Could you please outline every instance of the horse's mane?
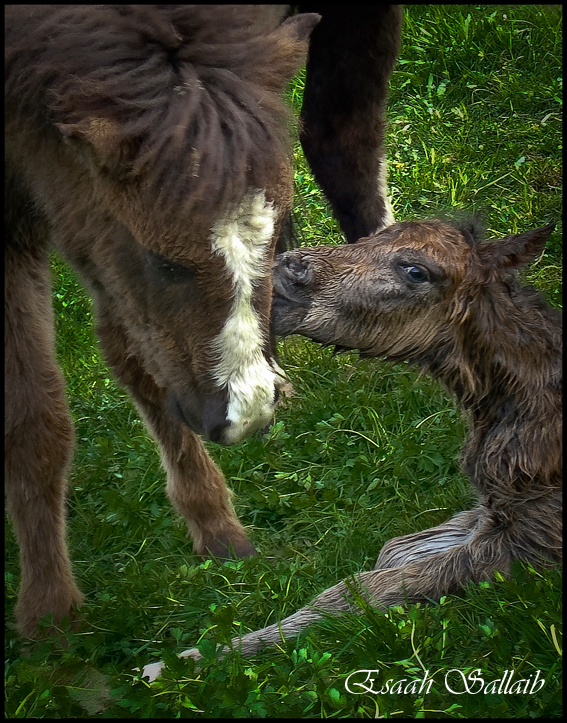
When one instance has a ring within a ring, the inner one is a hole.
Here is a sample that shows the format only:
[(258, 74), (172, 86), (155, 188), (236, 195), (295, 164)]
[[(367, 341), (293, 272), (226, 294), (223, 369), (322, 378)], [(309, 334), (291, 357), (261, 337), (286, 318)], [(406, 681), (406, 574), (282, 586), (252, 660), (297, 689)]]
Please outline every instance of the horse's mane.
[(6, 104), (12, 119), (50, 133), (56, 123), (73, 135), (92, 126), (93, 120), (112, 129), (112, 170), (126, 177), (140, 176), (157, 204), (207, 207), (210, 214), (240, 199), (250, 185), (261, 189), (274, 171), (274, 161), (285, 149), (286, 111), (279, 95), (286, 80), (294, 73), (298, 42), (291, 36), (274, 38), (280, 19), (274, 6), (193, 6), (155, 5), (41, 6), (8, 6), (6, 12)]

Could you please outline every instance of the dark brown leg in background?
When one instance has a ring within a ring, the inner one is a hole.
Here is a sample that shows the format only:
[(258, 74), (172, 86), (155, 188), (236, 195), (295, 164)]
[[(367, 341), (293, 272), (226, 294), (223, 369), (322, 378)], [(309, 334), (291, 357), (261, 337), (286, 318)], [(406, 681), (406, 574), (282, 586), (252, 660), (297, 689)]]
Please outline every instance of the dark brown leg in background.
[(300, 137), (305, 155), (317, 180), (327, 197), (349, 243), (374, 233), (393, 222), (386, 194), (386, 167), (383, 143), (385, 127), (384, 112), (389, 78), (399, 51), (403, 7), (396, 5), (299, 5), (299, 12), (319, 12), (323, 17), (311, 36), (301, 117), (302, 125)]

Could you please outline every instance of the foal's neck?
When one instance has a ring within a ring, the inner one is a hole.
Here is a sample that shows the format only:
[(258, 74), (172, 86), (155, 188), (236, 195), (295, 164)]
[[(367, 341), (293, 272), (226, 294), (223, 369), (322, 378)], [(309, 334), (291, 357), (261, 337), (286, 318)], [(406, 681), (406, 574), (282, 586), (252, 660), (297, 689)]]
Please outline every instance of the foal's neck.
[(473, 419), (486, 421), (509, 413), (510, 404), (516, 406), (524, 404), (537, 405), (541, 392), (550, 385), (561, 384), (562, 317), (560, 313), (547, 304), (540, 293), (532, 289), (514, 285), (507, 288), (487, 289), (479, 299), (466, 321), (450, 330), (443, 330), (444, 337), (434, 351), (415, 360), (423, 369), (444, 383), (456, 397), (463, 408), (473, 413)]

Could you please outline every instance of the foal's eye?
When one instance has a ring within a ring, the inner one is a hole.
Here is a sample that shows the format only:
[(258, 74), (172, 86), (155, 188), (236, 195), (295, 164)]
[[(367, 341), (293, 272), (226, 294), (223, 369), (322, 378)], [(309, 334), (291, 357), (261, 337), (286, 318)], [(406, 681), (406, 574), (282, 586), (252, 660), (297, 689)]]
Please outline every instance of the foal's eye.
[(429, 276), (425, 270), (419, 267), (412, 265), (402, 265), (401, 267), (404, 272), (409, 278), (412, 282), (417, 283), (421, 283), (429, 281)]

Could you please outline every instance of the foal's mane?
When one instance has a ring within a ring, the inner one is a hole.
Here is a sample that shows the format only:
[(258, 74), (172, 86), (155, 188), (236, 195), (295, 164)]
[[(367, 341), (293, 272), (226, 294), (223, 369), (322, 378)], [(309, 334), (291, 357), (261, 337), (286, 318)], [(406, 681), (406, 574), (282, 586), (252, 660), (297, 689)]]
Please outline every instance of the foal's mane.
[(197, 207), (213, 215), (241, 198), (249, 186), (263, 188), (277, 166), (273, 160), (285, 151), (286, 109), (279, 96), (285, 81), (294, 73), (298, 47), (292, 33), (274, 35), (280, 19), (273, 6), (92, 5), (88, 6), (8, 6), (6, 10), (6, 100), (13, 117), (52, 133), (55, 123), (70, 135), (87, 136), (92, 127), (109, 128), (107, 170), (122, 177), (139, 178), (158, 206)]

